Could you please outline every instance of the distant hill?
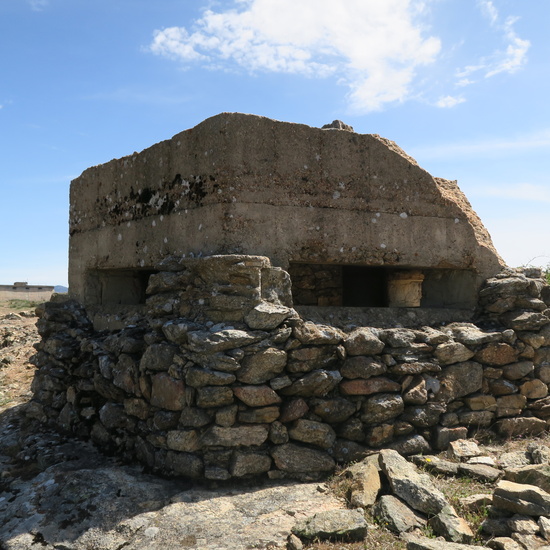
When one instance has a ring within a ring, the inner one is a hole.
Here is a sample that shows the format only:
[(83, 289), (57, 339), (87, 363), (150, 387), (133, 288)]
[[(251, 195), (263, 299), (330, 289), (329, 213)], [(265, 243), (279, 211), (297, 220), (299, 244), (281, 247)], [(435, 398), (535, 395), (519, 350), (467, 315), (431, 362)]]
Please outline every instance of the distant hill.
[(54, 292), (57, 293), (67, 293), (69, 288), (61, 285), (56, 285), (54, 288)]

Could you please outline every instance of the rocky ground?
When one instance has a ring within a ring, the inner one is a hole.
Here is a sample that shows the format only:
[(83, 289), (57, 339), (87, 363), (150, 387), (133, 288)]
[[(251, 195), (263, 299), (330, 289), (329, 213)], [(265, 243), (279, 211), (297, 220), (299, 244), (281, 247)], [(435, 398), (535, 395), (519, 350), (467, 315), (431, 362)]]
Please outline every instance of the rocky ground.
[(27, 420), (25, 415), (34, 369), (29, 362), (37, 337), (31, 310), (20, 311), (0, 306), (0, 550), (145, 550), (185, 548), (201, 550), (271, 548), (331, 550), (385, 549), (396, 548), (439, 550), (486, 546), (507, 550), (549, 548), (550, 528), (546, 519), (550, 514), (550, 451), (544, 438), (526, 441), (488, 442), (479, 446), (470, 440), (453, 446), (444, 456), (402, 458), (393, 451), (384, 451), (336, 474), (324, 483), (274, 483), (207, 486), (150, 475), (139, 466), (120, 463), (117, 459), (99, 454), (91, 444), (69, 438)]

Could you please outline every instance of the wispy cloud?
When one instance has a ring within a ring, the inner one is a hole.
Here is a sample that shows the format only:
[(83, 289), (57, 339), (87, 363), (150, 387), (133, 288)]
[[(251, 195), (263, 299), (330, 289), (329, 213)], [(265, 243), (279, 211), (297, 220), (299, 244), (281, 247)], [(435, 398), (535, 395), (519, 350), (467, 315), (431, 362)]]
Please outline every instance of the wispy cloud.
[(449, 96), (442, 97), (437, 101), (436, 105), (441, 108), (451, 108), (466, 101), (466, 99), (462, 97), (455, 97), (448, 95)]
[[(518, 36), (515, 30), (517, 18), (500, 14), (493, 0), (478, 0), (473, 9), (478, 10), (490, 37), (487, 54), (468, 63), (460, 62), (461, 68), (442, 68), (439, 62), (458, 54), (461, 48), (456, 45), (442, 53), (442, 42), (431, 28), (433, 14), (431, 8), (441, 0), (307, 0), (227, 0), (218, 11), (206, 10), (200, 18), (185, 26), (175, 26), (155, 31), (148, 47), (149, 52), (182, 62), (186, 66), (199, 65), (213, 70), (284, 73), (319, 78), (330, 78), (347, 87), (347, 98), (352, 110), (359, 114), (379, 110), (389, 104), (419, 98), (437, 107), (450, 108), (465, 102), (466, 96), (445, 90), (435, 91), (434, 82), (447, 82), (447, 86), (464, 89), (480, 80), (502, 73), (513, 73), (526, 63), (530, 42)], [(460, 24), (469, 25), (470, 12)]]
[(486, 79), (501, 73), (514, 73), (527, 62), (527, 53), (530, 47), (530, 41), (519, 37), (514, 29), (514, 24), (518, 21), (517, 17), (509, 16), (503, 22), (492, 0), (478, 0), (478, 4), (483, 14), (489, 21), (491, 27), (501, 35), (501, 39), (505, 44), (505, 49), (498, 49), (490, 54), (481, 58), (476, 64), (469, 65), (457, 71), (458, 85), (462, 86), (475, 82), (467, 78), (479, 71)]
[(49, 0), (28, 0), (30, 6), (33, 11), (41, 11), (45, 9), (49, 4)]
[(153, 53), (192, 63), (198, 62), (217, 69), (221, 63), (226, 70), (242, 69), (251, 72), (266, 71), (320, 77), (333, 76), (348, 87), (348, 98), (353, 108), (360, 112), (378, 110), (386, 103), (404, 101), (409, 96), (417, 67), (434, 63), (441, 46), (440, 39), (427, 34), (420, 18), (428, 2), (419, 0), (348, 0), (342, 3), (331, 0), (235, 0), (234, 7), (222, 12), (207, 11), (191, 28), (173, 27), (155, 31), (150, 49)]

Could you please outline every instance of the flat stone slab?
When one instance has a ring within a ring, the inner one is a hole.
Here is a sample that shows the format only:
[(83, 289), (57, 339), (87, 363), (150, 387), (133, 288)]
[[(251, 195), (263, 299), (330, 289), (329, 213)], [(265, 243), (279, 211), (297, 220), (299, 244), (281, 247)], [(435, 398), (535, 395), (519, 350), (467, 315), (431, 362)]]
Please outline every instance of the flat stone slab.
[[(3, 550), (87, 550), (94, 548), (105, 550), (164, 550), (175, 548), (194, 550), (220, 550), (244, 548), (286, 548), (287, 540), (295, 523), (322, 512), (343, 509), (343, 503), (328, 492), (320, 492), (318, 483), (278, 483), (211, 490), (179, 480), (167, 480), (142, 473), (141, 467), (122, 466), (116, 461), (102, 455), (91, 445), (77, 441), (61, 444), (55, 438), (50, 442), (43, 433), (41, 446), (59, 453), (58, 462), (28, 479), (3, 477), (5, 491), (0, 498), (0, 545)], [(3, 455), (0, 448), (0, 464), (10, 463)]]
[(422, 538), (410, 538), (407, 543), (406, 550), (486, 550), (486, 547), (473, 545), (449, 542), (426, 538)]
[(420, 473), (416, 467), (405, 459), (396, 451), (387, 449), (380, 452), (380, 465), (382, 470), (388, 479), (394, 495), (402, 499), (410, 506), (414, 509), (421, 512), (434, 515), (440, 512), (444, 507), (449, 505), (443, 494), (438, 490), (433, 480), (426, 474)]
[(292, 532), (299, 537), (308, 540), (319, 539), (323, 540), (327, 539), (348, 540), (361, 540), (367, 535), (367, 523), (364, 517), (364, 512), (360, 509), (351, 510), (343, 509), (338, 510), (331, 510), (321, 511), (299, 522), (293, 527)]
[(516, 483), (509, 481), (501, 480), (494, 491), (493, 504), (496, 507), (516, 514), (520, 514), (532, 516), (550, 516), (550, 494), (543, 490), (537, 487), (532, 485)]

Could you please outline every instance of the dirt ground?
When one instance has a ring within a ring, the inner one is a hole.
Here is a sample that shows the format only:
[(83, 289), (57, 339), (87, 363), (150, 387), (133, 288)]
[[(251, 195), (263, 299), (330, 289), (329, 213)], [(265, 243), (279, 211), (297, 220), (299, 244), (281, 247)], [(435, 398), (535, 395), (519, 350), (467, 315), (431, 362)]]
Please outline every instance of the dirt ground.
[(28, 401), (31, 396), (30, 388), (35, 371), (35, 367), (29, 362), (30, 358), (35, 352), (33, 344), (40, 340), (35, 325), (37, 320), (33, 307), (17, 308), (10, 307), (8, 303), (0, 302), (0, 413), (10, 408)]

